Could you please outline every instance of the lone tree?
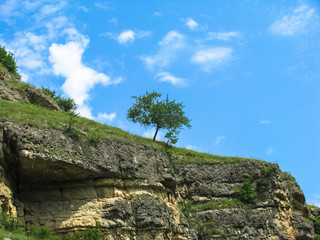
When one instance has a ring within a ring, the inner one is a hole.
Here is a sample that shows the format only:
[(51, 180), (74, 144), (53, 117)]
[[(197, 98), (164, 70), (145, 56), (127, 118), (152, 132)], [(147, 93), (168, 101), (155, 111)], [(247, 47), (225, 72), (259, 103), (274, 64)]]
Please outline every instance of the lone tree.
[(185, 116), (183, 109), (184, 107), (182, 103), (176, 103), (175, 100), (169, 102), (168, 95), (165, 100), (158, 100), (163, 95), (159, 93), (154, 91), (151, 93), (146, 92), (146, 94), (141, 96), (132, 96), (136, 101), (131, 108), (127, 111), (127, 118), (135, 123), (137, 122), (145, 126), (152, 126), (156, 127), (156, 130), (153, 139), (154, 142), (158, 133), (159, 129), (165, 129), (168, 131), (164, 137), (168, 139), (167, 144), (175, 144), (178, 140), (178, 135), (183, 127), (183, 125), (189, 128), (191, 127), (190, 122), (191, 120)]

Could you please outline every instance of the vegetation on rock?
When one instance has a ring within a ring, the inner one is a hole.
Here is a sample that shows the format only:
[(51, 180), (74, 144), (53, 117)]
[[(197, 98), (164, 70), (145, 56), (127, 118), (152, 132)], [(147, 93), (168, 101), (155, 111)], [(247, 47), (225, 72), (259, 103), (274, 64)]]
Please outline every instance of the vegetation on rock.
[(249, 178), (244, 180), (243, 185), (242, 183), (242, 188), (238, 189), (235, 190), (237, 197), (239, 200), (245, 203), (254, 203), (257, 197), (257, 194), (253, 186), (253, 183), (252, 178), (250, 175)]
[(75, 99), (69, 98), (65, 98), (61, 96), (57, 95), (55, 91), (48, 88), (42, 87), (42, 92), (46, 94), (48, 96), (52, 98), (56, 101), (58, 105), (63, 111), (68, 112), (74, 112), (76, 109), (76, 104), (74, 100)]

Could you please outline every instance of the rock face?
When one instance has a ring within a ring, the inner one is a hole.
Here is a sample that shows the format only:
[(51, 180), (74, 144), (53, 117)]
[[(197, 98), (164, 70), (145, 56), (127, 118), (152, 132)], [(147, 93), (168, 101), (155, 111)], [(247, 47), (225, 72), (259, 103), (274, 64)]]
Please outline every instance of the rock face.
[(19, 89), (8, 83), (22, 84), (19, 79), (16, 78), (6, 73), (0, 69), (0, 100), (5, 100), (15, 102), (20, 102), (24, 101), (44, 107), (51, 110), (60, 111), (60, 109), (56, 102), (52, 99), (44, 94), (43, 92), (38, 89), (34, 88)]
[[(282, 172), (276, 164), (270, 164), (260, 161), (241, 162), (234, 164), (173, 164), (161, 151), (152, 149), (143, 145), (128, 145), (116, 140), (104, 139), (97, 143), (75, 141), (56, 130), (42, 130), (29, 127), (24, 127), (3, 120), (0, 124), (0, 163), (1, 167), (0, 202), (2, 211), (18, 217), (27, 224), (45, 225), (62, 235), (75, 231), (80, 231), (99, 224), (103, 233), (103, 239), (146, 239), (272, 239), (315, 239), (310, 213), (306, 207), (304, 195), (295, 181), (290, 175)], [(254, 201), (243, 203), (237, 200), (237, 189), (242, 189), (246, 180), (255, 191), (256, 196)]]

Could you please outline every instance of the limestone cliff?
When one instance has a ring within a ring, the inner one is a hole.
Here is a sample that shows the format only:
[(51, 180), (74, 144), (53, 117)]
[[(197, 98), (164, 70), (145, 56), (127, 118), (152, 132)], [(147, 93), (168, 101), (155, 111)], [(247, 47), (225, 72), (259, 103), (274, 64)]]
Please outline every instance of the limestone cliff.
[[(277, 165), (250, 159), (209, 163), (196, 160), (197, 156), (191, 153), (168, 152), (161, 148), (155, 148), (146, 144), (134, 142), (125, 142), (116, 138), (106, 137), (98, 141), (83, 140), (69, 137), (63, 130), (56, 128), (36, 127), (3, 118), (0, 122), (0, 203), (2, 212), (16, 216), (27, 225), (46, 225), (58, 234), (65, 235), (74, 231), (81, 231), (99, 224), (103, 234), (103, 239), (134, 239), (138, 240), (157, 239), (272, 239), (316, 239), (309, 211), (306, 206), (303, 193), (292, 176), (281, 171)], [(239, 190), (243, 189), (245, 181), (252, 188), (254, 198), (248, 200), (239, 198)], [(6, 93), (6, 100), (12, 100), (6, 91), (1, 91), (5, 83), (0, 84), (0, 95)], [(178, 161), (185, 158), (189, 161)]]
[[(46, 225), (58, 233), (66, 234), (72, 231), (81, 230), (99, 223), (106, 239), (285, 239), (315, 239), (303, 193), (292, 177), (280, 171), (279, 166), (257, 161), (245, 161), (233, 164), (173, 164), (161, 151), (140, 145), (126, 145), (119, 141), (104, 139), (98, 143), (84, 144), (67, 137), (61, 132), (56, 130), (44, 130), (21, 126), (4, 120), (0, 125), (0, 152), (2, 181), (1, 186), (1, 211), (16, 215), (28, 225), (35, 224)], [(235, 197), (235, 190), (242, 187), (243, 178), (252, 177), (254, 186), (259, 196), (259, 200), (251, 204), (230, 204)], [(187, 203), (190, 211), (185, 211)], [(204, 208), (209, 202), (211, 207)]]

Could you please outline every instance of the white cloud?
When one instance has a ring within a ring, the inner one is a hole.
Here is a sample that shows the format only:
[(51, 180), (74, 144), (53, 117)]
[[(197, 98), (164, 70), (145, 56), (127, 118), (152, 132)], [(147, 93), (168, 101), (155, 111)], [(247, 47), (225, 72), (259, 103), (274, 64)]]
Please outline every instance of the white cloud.
[(135, 33), (131, 30), (126, 30), (122, 32), (118, 37), (118, 42), (121, 44), (125, 44), (129, 42), (133, 42), (135, 39)]
[(269, 32), (270, 30), (273, 34), (285, 36), (291, 36), (302, 33), (306, 30), (307, 30), (308, 25), (310, 25), (314, 23), (316, 18), (315, 9), (305, 5), (304, 5), (297, 8), (292, 12), (283, 16), (282, 17), (282, 18), (276, 21), (269, 27)]
[(216, 47), (214, 48), (210, 48), (198, 51), (191, 58), (191, 62), (193, 63), (202, 65), (205, 71), (209, 71), (214, 67), (219, 65), (228, 60), (231, 56), (233, 50), (231, 48), (223, 47)]
[(8, 1), (4, 1), (1, 5), (0, 3), (0, 19), (6, 19), (17, 15), (17, 11), (16, 10), (18, 6), (18, 1), (16, 0), (6, 0)]
[(269, 124), (273, 122), (271, 120), (261, 119), (260, 122), (260, 124)]
[(102, 73), (99, 73), (92, 69), (86, 66), (82, 62), (82, 56), (87, 45), (90, 40), (82, 36), (83, 37), (78, 36), (73, 38), (79, 41), (70, 41), (65, 44), (59, 44), (53, 43), (49, 49), (50, 53), (49, 61), (52, 63), (55, 76), (56, 75), (60, 75), (66, 78), (66, 80), (62, 87), (65, 94), (74, 99), (78, 107), (80, 114), (85, 117), (93, 119), (94, 118), (91, 114), (90, 108), (86, 105), (85, 101), (89, 100), (89, 92), (95, 85), (100, 83), (106, 86), (111, 84), (120, 83), (119, 78), (114, 82), (106, 75)]
[(151, 15), (158, 17), (162, 16), (162, 13), (158, 12), (155, 12)]
[(58, 1), (58, 3), (54, 4), (46, 4), (42, 6), (41, 7), (39, 11), (34, 15), (35, 19), (39, 22), (46, 18), (55, 14), (66, 6), (68, 4), (64, 1)]
[(166, 35), (159, 43), (160, 46), (169, 46), (175, 48), (179, 47), (184, 44), (183, 43), (185, 36), (180, 33), (176, 31), (171, 31), (166, 34)]
[(116, 114), (115, 112), (113, 113), (108, 114), (106, 113), (99, 113), (97, 117), (97, 121), (101, 122), (102, 123), (107, 122), (111, 122), (116, 118)]
[(95, 6), (98, 8), (106, 10), (109, 10), (110, 8), (108, 4), (109, 3), (106, 3), (102, 2), (104, 3), (99, 2), (94, 4), (96, 5)]
[(183, 87), (187, 85), (186, 80), (186, 79), (179, 78), (174, 76), (171, 74), (167, 72), (161, 72), (156, 76), (160, 82), (167, 82), (171, 83), (171, 84), (176, 86)]
[(114, 17), (110, 19), (107, 21), (114, 24), (114, 25), (118, 25), (118, 21), (116, 17)]
[(79, 9), (87, 13), (88, 12), (89, 12), (88, 8), (87, 8), (84, 6), (78, 6)]
[(208, 37), (205, 39), (209, 40), (213, 40), (213, 39), (225, 41), (229, 41), (230, 39), (239, 37), (242, 35), (238, 32), (233, 31), (229, 32), (210, 32), (208, 33)]
[(220, 144), (222, 140), (226, 139), (226, 137), (224, 136), (219, 136), (217, 137), (216, 138), (214, 144), (215, 146), (216, 144), (216, 146)]
[(154, 70), (159, 68), (161, 72), (161, 69), (168, 66), (177, 56), (179, 52), (183, 50), (186, 45), (185, 40), (185, 36), (180, 33), (176, 31), (171, 31), (166, 34), (166, 35), (158, 44), (159, 48), (158, 52), (156, 54), (148, 56), (143, 56), (140, 58), (149, 70), (153, 71)]
[(150, 31), (136, 31), (136, 32), (132, 30), (125, 30), (119, 34), (112, 33), (110, 32), (106, 32), (98, 35), (100, 36), (104, 36), (117, 40), (119, 43), (124, 45), (130, 43), (134, 42), (137, 39), (141, 39), (146, 38), (152, 35), (152, 32)]
[(193, 20), (194, 19), (188, 18), (186, 21), (186, 25), (188, 26), (190, 30), (194, 30), (198, 28), (199, 24), (198, 26), (198, 23)]
[(275, 151), (275, 147), (270, 147), (266, 150), (265, 154), (266, 152), (266, 155), (270, 155)]
[(84, 105), (79, 105), (77, 106), (77, 110), (76, 110), (78, 114), (79, 112), (80, 116), (93, 120), (95, 120), (95, 118), (92, 114), (91, 110), (92, 110), (88, 105), (82, 104)]
[[(144, 137), (153, 139), (156, 129), (152, 128), (154, 129), (150, 129), (144, 132), (142, 135)], [(158, 131), (156, 138), (156, 140), (161, 141), (163, 140), (164, 135), (162, 131)]]

